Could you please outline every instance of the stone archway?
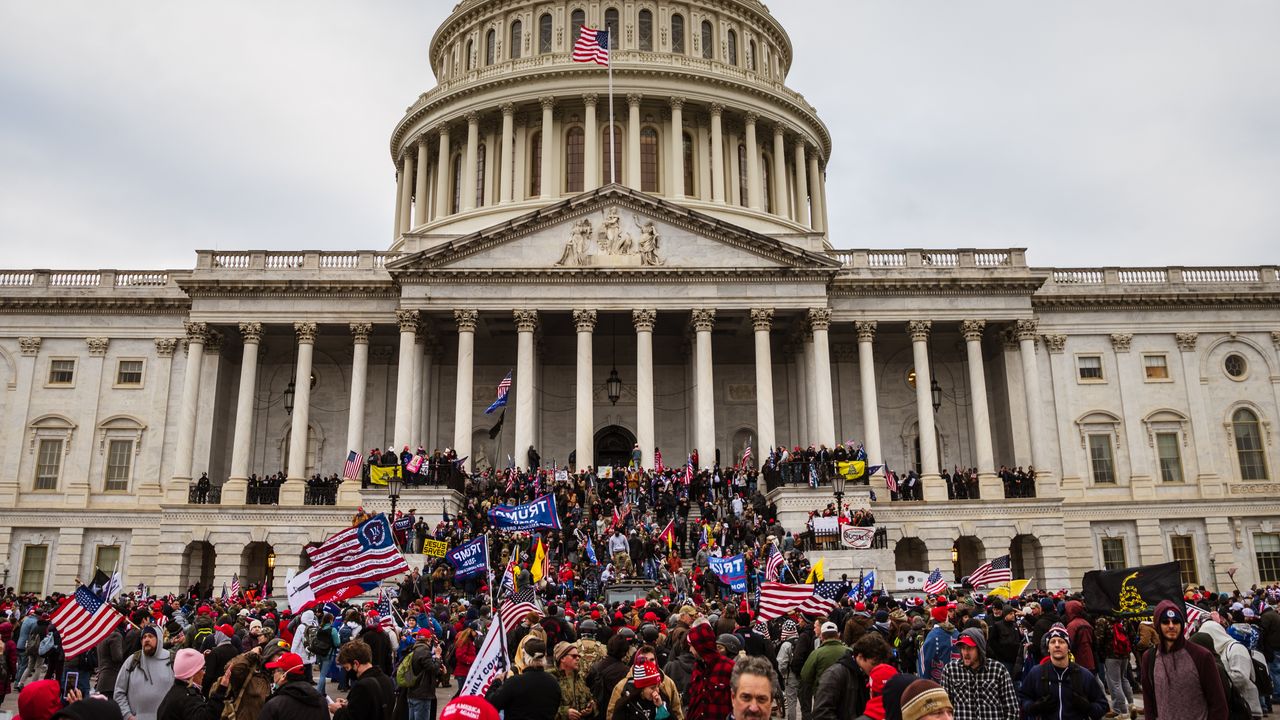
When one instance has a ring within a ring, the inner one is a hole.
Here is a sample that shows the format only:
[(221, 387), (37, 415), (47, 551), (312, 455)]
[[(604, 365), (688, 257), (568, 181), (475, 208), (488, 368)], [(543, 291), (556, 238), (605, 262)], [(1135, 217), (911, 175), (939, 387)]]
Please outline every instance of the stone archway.
[(926, 545), (921, 539), (913, 537), (904, 537), (896, 543), (894, 551), (895, 559), (895, 570), (900, 571), (928, 571), (928, 550)]
[(1035, 535), (1022, 534), (1014, 537), (1009, 547), (1011, 567), (1015, 579), (1029, 579), (1038, 578), (1042, 583), (1045, 579), (1045, 569), (1042, 544)]
[(973, 536), (961, 536), (953, 543), (953, 568), (957, 581), (975, 571), (985, 560), (985, 548), (980, 538)]
[(199, 584), (204, 598), (205, 593), (211, 592), (215, 576), (216, 551), (212, 543), (205, 541), (193, 541), (186, 546), (183, 553), (180, 585), (179, 590), (184, 593), (194, 584)]
[(272, 575), (275, 559), (274, 548), (267, 542), (252, 542), (245, 546), (241, 556), (240, 578), (242, 587), (246, 587), (250, 584), (255, 584), (261, 587), (266, 579)]
[(632, 452), (636, 444), (636, 437), (631, 431), (619, 425), (609, 425), (597, 431), (594, 437), (594, 460), (597, 467), (606, 466), (625, 467), (630, 463)]

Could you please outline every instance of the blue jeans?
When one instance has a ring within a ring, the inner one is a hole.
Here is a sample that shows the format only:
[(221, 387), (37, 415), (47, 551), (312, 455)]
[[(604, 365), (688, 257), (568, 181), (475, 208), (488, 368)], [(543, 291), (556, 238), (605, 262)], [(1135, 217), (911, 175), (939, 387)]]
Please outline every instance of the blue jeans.
[(334, 664), (335, 654), (331, 654), (322, 660), (317, 659), (320, 669), (316, 685), (317, 690), (321, 696), (325, 696), (326, 683), (329, 674)]
[(408, 698), (408, 720), (433, 720), (434, 716), (434, 699), (420, 699)]
[(1277, 652), (1268, 664), (1269, 670), (1273, 685), (1273, 698), (1280, 698), (1280, 652)]

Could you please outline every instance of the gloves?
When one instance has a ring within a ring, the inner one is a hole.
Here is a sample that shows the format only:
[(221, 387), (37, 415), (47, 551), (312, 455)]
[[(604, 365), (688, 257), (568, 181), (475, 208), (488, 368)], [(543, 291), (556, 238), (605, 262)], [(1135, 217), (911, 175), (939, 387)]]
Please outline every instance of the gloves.
[(1027, 711), (1028, 715), (1044, 715), (1050, 712), (1056, 705), (1054, 696), (1046, 696), (1028, 706)]
[(1086, 713), (1091, 709), (1092, 704), (1088, 697), (1082, 694), (1076, 693), (1072, 693), (1071, 698), (1071, 705), (1077, 712)]

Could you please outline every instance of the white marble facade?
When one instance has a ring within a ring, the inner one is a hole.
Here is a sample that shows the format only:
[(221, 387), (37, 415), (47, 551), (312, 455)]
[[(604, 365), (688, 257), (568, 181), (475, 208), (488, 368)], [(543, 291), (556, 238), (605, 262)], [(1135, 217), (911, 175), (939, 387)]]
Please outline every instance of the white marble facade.
[[(0, 552), (9, 584), (44, 592), (69, 589), (70, 578), (105, 562), (158, 589), (262, 575), (273, 556), (277, 587), (304, 547), (344, 524), (359, 496), (344, 492), (337, 507), (304, 506), (300, 483), (287, 484), (279, 507), (244, 506), (244, 477), (286, 471), (291, 478), (340, 471), (348, 449), (407, 445), (457, 449), (475, 464), (522, 462), (530, 444), (548, 461), (585, 460), (632, 438), (676, 465), (692, 450), (736, 458), (749, 438), (758, 457), (771, 445), (863, 441), (875, 463), (925, 472), (925, 503), (870, 502), (890, 538), (877, 570), (950, 568), (953, 544), (966, 566), (1012, 550), (1016, 568), (1052, 587), (1073, 586), (1094, 567), (1183, 559), (1189, 580), (1243, 584), (1280, 579), (1280, 482), (1275, 424), (1280, 416), (1280, 282), (1276, 267), (1036, 268), (1021, 249), (845, 250), (841, 229), (827, 227), (825, 169), (832, 142), (815, 109), (785, 85), (792, 49), (786, 33), (759, 3), (745, 0), (624, 4), (469, 0), (460, 4), (431, 41), (438, 85), (415, 100), (391, 135), (398, 201), (388, 251), (202, 251), (186, 270), (0, 270)], [(615, 57), (617, 183), (608, 182), (608, 105), (599, 79), (567, 55), (576, 21), (622, 25)], [(1001, 465), (1034, 465), (1041, 474), (1038, 498), (1005, 500), (992, 473)], [(956, 464), (983, 473), (983, 501), (948, 501), (935, 473)], [(485, 409), (508, 370), (515, 381), (501, 436), (490, 442)], [(205, 472), (223, 488), (220, 506), (186, 504), (188, 484)], [(784, 513), (796, 515), (822, 498), (795, 492), (778, 498)], [(615, 368), (623, 386), (616, 404), (607, 397), (606, 380)], [(417, 505), (435, 512), (456, 498), (422, 496)]]

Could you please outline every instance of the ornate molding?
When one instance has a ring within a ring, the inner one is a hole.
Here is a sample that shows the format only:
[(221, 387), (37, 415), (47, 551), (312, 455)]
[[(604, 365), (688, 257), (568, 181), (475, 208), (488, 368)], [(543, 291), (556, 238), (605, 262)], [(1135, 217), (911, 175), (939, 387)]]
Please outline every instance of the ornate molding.
[(38, 337), (19, 337), (19, 343), (20, 351), (23, 356), (36, 356), (40, 349), (42, 342), (42, 338)]
[(877, 331), (878, 325), (877, 321), (855, 321), (854, 325), (857, 336), (858, 342), (874, 342), (875, 336)]
[(1001, 340), (1006, 351), (1019, 349), (1019, 343), (1016, 331), (1012, 325), (1003, 329), (1000, 334)]
[(212, 356), (217, 355), (221, 352), (224, 337), (221, 332), (210, 330), (205, 343), (205, 353)]
[(585, 106), (589, 107), (593, 107), (598, 104), (599, 96), (597, 93), (585, 93), (582, 97)]
[[(1194, 332), (1177, 332), (1175, 338), (1178, 349), (1183, 352), (1195, 352), (1198, 340), (1198, 333)], [(1273, 339), (1279, 334), (1273, 333)]]
[(636, 309), (632, 311), (632, 319), (636, 332), (651, 332), (655, 329), (657, 311), (653, 309)]
[(759, 118), (758, 114), (754, 112), (748, 111), (743, 116), (744, 127), (749, 126), (754, 126)]
[(832, 311), (828, 308), (809, 308), (807, 315), (808, 326), (811, 331), (825, 331), (829, 329), (832, 315)]
[(681, 110), (686, 102), (686, 97), (674, 96), (669, 99), (669, 103), (672, 110)]
[(709, 115), (712, 117), (718, 117), (722, 116), (724, 109), (724, 105), (720, 103), (711, 103), (708, 108)]
[(88, 348), (88, 352), (91, 357), (104, 357), (107, 351), (110, 341), (108, 337), (89, 337), (84, 339)]
[(1045, 344), (1049, 352), (1055, 354), (1061, 354), (1064, 350), (1068, 335), (1062, 334), (1048, 334), (1043, 336)]
[(398, 327), (400, 332), (417, 332), (420, 319), (420, 313), (416, 310), (395, 310)]
[(504, 103), (499, 106), (499, 110), (503, 116), (513, 116), (515, 111), (514, 103), (507, 102), (509, 103)]
[(314, 322), (295, 322), (294, 327), (297, 338), (298, 344), (314, 344), (317, 332), (317, 324)]
[(475, 111), (471, 111), (466, 114), (465, 117), (469, 125), (475, 125), (478, 127), (480, 121), (480, 117), (479, 113)]
[(1038, 320), (1034, 319), (1023, 319), (1017, 321), (1015, 327), (1016, 338), (1020, 342), (1026, 340), (1030, 340), (1034, 343), (1036, 341), (1038, 333)]
[(1277, 350), (1280, 350), (1280, 331), (1272, 331), (1270, 334), (1273, 345)]
[(350, 323), (349, 328), (352, 335), (354, 344), (363, 344), (367, 345), (373, 329), (373, 323)]
[(168, 358), (173, 356), (180, 339), (171, 337), (154, 338), (154, 343), (156, 350), (157, 356), (163, 358)]
[(628, 93), (626, 97), (629, 107), (638, 107), (643, 99), (643, 95), (640, 93)]
[(928, 341), (930, 335), (932, 322), (928, 320), (913, 320), (908, 322), (907, 326), (908, 334), (913, 342), (922, 341)]
[(966, 341), (981, 341), (982, 339), (986, 324), (985, 320), (964, 320), (961, 324), (961, 331), (963, 336)]
[(596, 326), (598, 317), (596, 310), (572, 310), (572, 316), (577, 332), (593, 332)]
[(515, 321), (518, 332), (533, 332), (537, 328), (539, 321), (538, 311), (534, 309), (517, 309), (513, 311), (513, 317)]
[(713, 329), (716, 318), (716, 310), (713, 308), (700, 308), (691, 310), (691, 323), (696, 332), (709, 332)]
[(1133, 338), (1133, 333), (1112, 333), (1110, 336), (1111, 343), (1115, 352), (1120, 353), (1126, 353), (1130, 351), (1131, 342)]
[(1243, 482), (1239, 483), (1228, 483), (1227, 486), (1229, 494), (1234, 495), (1280, 495), (1280, 483), (1270, 483)]
[(539, 104), (544, 111), (554, 109), (556, 102), (555, 96), (542, 96), (538, 98)]
[(767, 332), (771, 330), (774, 314), (773, 309), (765, 308), (757, 308), (750, 311), (753, 327), (756, 332), (763, 331)]
[(261, 322), (241, 322), (238, 326), (242, 339), (245, 344), (260, 344), (263, 332), (263, 327)]
[(456, 309), (453, 314), (459, 332), (474, 332), (476, 328), (478, 320), (478, 311), (474, 309)]
[(209, 332), (207, 323), (201, 322), (187, 321), (183, 323), (186, 334), (186, 339), (188, 343), (205, 343)]

